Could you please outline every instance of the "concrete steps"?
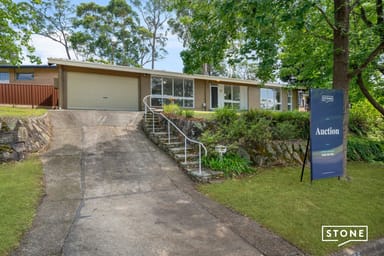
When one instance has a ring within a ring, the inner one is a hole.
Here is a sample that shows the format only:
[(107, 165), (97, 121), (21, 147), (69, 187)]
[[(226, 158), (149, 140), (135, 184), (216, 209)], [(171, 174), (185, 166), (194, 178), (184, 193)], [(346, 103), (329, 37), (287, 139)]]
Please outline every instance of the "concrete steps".
[(185, 157), (184, 153), (185, 149), (185, 141), (184, 137), (176, 133), (175, 129), (171, 129), (171, 133), (172, 134), (168, 135), (168, 130), (167, 123), (160, 120), (158, 115), (153, 116), (151, 112), (148, 112), (146, 117), (143, 118), (142, 126), (144, 131), (151, 140), (178, 162), (179, 166), (194, 180), (200, 182), (208, 182), (213, 179), (221, 178), (223, 174), (222, 172), (215, 172), (211, 170), (205, 169), (199, 170), (199, 159), (198, 148), (191, 144), (187, 144), (187, 160), (185, 163)]

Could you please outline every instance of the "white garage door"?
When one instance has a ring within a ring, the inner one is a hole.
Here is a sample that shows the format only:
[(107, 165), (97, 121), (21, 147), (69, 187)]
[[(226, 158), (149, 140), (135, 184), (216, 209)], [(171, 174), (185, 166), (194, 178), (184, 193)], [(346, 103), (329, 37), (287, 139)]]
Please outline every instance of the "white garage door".
[(139, 96), (138, 89), (138, 78), (134, 78), (108, 75), (92, 74), (77, 72), (67, 72), (67, 105), (69, 109), (89, 109), (112, 110), (126, 110), (137, 111), (139, 107), (138, 100)]

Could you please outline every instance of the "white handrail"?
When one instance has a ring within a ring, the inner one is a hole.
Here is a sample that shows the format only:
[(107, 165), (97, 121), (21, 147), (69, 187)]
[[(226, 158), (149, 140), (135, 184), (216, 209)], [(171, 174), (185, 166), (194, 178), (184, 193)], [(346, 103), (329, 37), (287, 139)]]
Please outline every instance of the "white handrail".
[[(202, 149), (203, 147), (205, 156), (207, 156), (207, 150), (203, 143), (200, 142), (196, 140), (191, 139), (168, 118), (163, 113), (154, 111), (154, 109), (147, 103), (148, 99), (151, 99), (151, 95), (148, 95), (143, 98), (143, 102), (145, 107), (145, 121), (147, 120), (147, 116), (148, 110), (152, 113), (153, 117), (155, 114), (160, 116), (166, 120), (167, 122), (168, 130), (167, 128), (168, 134), (168, 143), (170, 143), (170, 125), (172, 125), (184, 138), (184, 161), (186, 164), (187, 160), (187, 142), (198, 144), (199, 148), (199, 174), (201, 174), (201, 147)], [(155, 133), (154, 124), (154, 117), (153, 119), (152, 117), (152, 132)]]

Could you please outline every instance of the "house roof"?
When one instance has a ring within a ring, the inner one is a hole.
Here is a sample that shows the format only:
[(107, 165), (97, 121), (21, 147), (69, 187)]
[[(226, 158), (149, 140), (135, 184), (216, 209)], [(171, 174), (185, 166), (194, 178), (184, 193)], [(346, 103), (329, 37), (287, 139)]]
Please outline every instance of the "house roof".
[(16, 68), (14, 69), (27, 68), (56, 68), (56, 66), (54, 65), (18, 65), (4, 64), (0, 64), (0, 68)]
[[(75, 67), (84, 68), (124, 72), (131, 73), (146, 74), (156, 76), (163, 76), (184, 78), (205, 80), (214, 82), (219, 83), (221, 82), (237, 84), (244, 84), (257, 86), (261, 86), (262, 84), (260, 81), (239, 79), (213, 76), (193, 74), (194, 75), (188, 74), (168, 71), (147, 69), (116, 65), (95, 63), (91, 62), (78, 61), (70, 60), (55, 58), (48, 58), (48, 63), (52, 64)], [(272, 83), (266, 83), (263, 85), (270, 87), (284, 87), (284, 84)]]

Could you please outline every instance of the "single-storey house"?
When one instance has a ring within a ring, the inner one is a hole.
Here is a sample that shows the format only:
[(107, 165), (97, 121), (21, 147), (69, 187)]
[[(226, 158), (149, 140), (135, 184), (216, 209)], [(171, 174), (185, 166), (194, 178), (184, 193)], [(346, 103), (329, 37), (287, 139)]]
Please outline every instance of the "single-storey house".
[(226, 106), (241, 110), (255, 109), (290, 110), (299, 109), (301, 101), (299, 90), (289, 88), (283, 84), (268, 83), (263, 85), (258, 81), (200, 75), (192, 75), (180, 73), (140, 68), (68, 60), (53, 58), (48, 58), (48, 64), (57, 66), (58, 77), (56, 85), (59, 89), (59, 107), (66, 109), (91, 109), (114, 110), (130, 110), (134, 111), (143, 110), (142, 100), (146, 95), (151, 95), (151, 105), (157, 108), (172, 101), (184, 108), (190, 108), (196, 110), (212, 110)]
[(56, 65), (23, 65), (17, 66), (4, 64), (0, 64), (0, 84), (22, 84), (45, 85), (54, 85), (54, 81), (58, 78), (58, 71)]

